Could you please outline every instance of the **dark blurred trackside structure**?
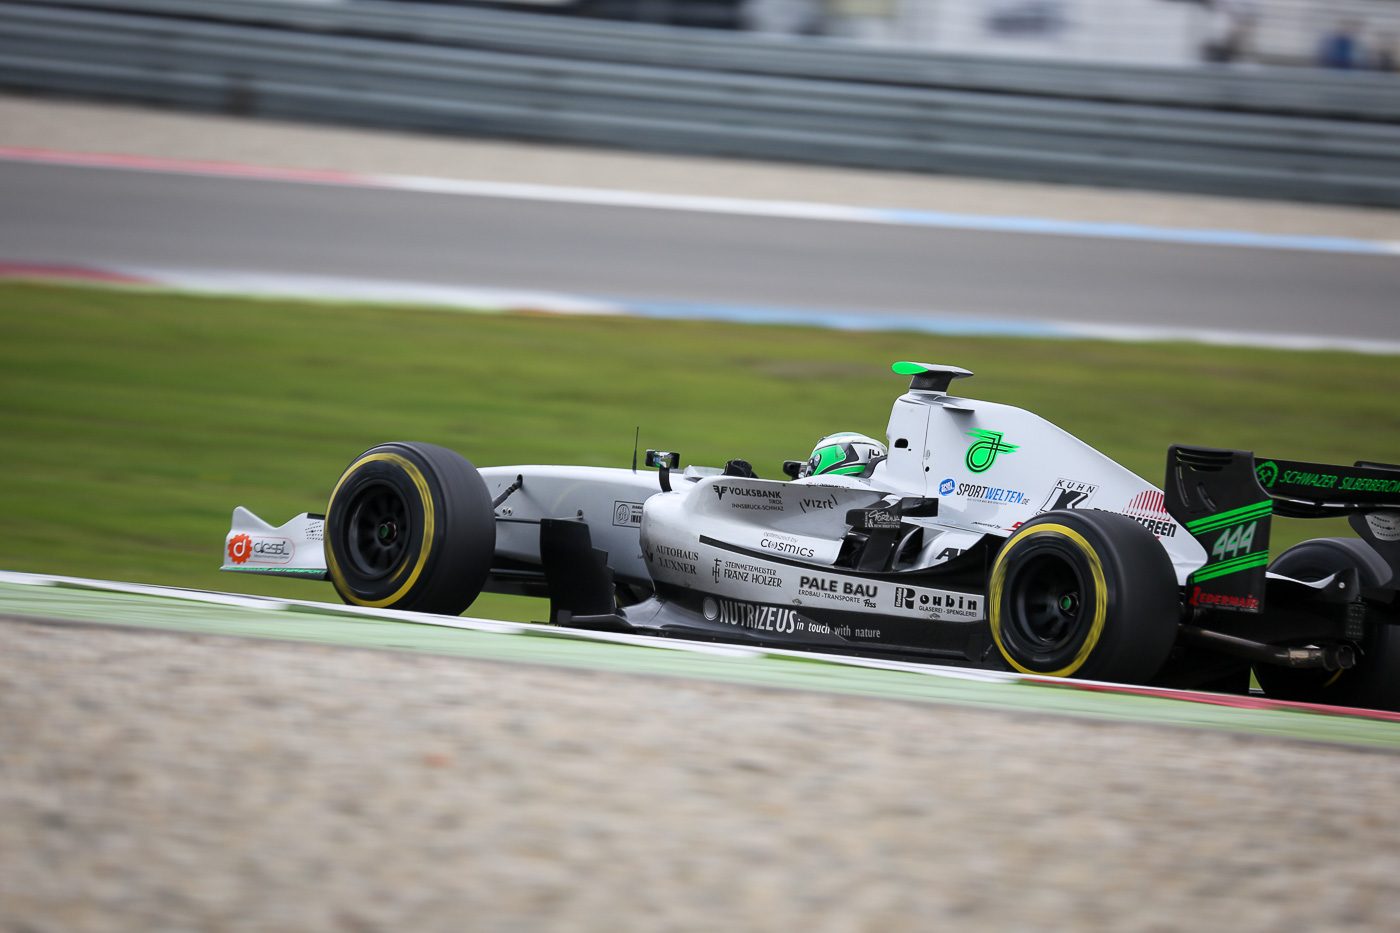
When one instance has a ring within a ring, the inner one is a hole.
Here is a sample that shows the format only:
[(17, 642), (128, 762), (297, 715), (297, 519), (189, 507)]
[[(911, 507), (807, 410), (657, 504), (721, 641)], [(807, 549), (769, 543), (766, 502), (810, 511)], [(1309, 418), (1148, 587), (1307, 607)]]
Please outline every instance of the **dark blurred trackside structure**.
[(874, 45), (1005, 56), (1124, 64), (1225, 64), (1323, 67), (1395, 72), (1400, 51), (1400, 3), (1395, 0), (432, 0), (439, 3), (666, 25), (754, 31), (770, 35), (837, 37)]
[(462, 5), (356, 0), (308, 3), (285, 0), (0, 0), (0, 89), (258, 116), (401, 128), (445, 133), (917, 171), (1400, 207), (1400, 80), (1388, 51), (1400, 26), (1400, 0), (1212, 0), (571, 0)]

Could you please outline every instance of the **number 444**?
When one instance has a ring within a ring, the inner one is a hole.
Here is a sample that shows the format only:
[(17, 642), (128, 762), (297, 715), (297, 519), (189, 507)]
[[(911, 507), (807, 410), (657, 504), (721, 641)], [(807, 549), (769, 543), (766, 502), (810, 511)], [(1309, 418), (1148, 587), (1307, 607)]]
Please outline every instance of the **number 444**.
[(1239, 525), (1225, 531), (1217, 538), (1211, 550), (1211, 555), (1214, 560), (1220, 561), (1232, 558), (1241, 552), (1248, 553), (1252, 546), (1256, 531), (1257, 522)]

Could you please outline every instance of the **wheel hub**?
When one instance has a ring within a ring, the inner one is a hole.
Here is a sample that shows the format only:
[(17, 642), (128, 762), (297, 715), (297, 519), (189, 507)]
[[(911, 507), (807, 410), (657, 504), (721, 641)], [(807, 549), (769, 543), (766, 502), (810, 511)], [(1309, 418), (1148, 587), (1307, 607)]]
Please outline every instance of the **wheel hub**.
[(398, 537), (398, 527), (396, 522), (392, 519), (386, 519), (379, 524), (377, 531), (378, 542), (383, 545), (388, 545), (393, 543)]
[(1078, 637), (1080, 624), (1079, 613), (1083, 601), (1082, 582), (1070, 563), (1055, 553), (1042, 553), (1029, 560), (1019, 571), (1014, 587), (1017, 594), (1009, 622), (1013, 638), (1030, 654), (1052, 654), (1066, 649)]
[(392, 483), (372, 482), (355, 491), (348, 505), (342, 540), (347, 555), (359, 573), (367, 579), (380, 579), (395, 571), (407, 554), (411, 540), (412, 519), (408, 502), (402, 492)]

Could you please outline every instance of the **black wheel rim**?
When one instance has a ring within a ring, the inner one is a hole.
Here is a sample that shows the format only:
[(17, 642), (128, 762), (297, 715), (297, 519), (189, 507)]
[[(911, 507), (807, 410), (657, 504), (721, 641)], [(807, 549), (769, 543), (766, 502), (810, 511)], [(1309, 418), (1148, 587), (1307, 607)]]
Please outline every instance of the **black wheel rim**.
[(1086, 609), (1086, 588), (1078, 569), (1069, 561), (1057, 554), (1042, 554), (1029, 559), (1007, 586), (1012, 595), (1008, 623), (1013, 639), (1025, 651), (1034, 656), (1054, 656), (1071, 648), (1081, 635)]
[(344, 539), (345, 551), (358, 574), (366, 580), (374, 580), (388, 576), (398, 567), (409, 550), (412, 537), (412, 519), (408, 502), (394, 485), (383, 482), (372, 482), (356, 490), (347, 506)]

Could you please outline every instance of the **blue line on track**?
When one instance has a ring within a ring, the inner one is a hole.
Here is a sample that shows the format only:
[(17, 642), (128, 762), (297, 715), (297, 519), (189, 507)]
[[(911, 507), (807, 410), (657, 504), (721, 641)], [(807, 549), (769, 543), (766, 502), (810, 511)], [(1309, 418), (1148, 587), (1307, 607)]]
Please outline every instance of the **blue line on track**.
[(1227, 246), (1377, 255), (1400, 255), (1400, 245), (1391, 242), (1342, 237), (1270, 234), (1246, 231), (1159, 227), (1134, 224), (1078, 221), (1029, 217), (968, 215), (930, 211), (890, 209), (879, 212), (891, 223), (913, 226), (992, 232), (1004, 232), (1116, 239), (1203, 246)]

